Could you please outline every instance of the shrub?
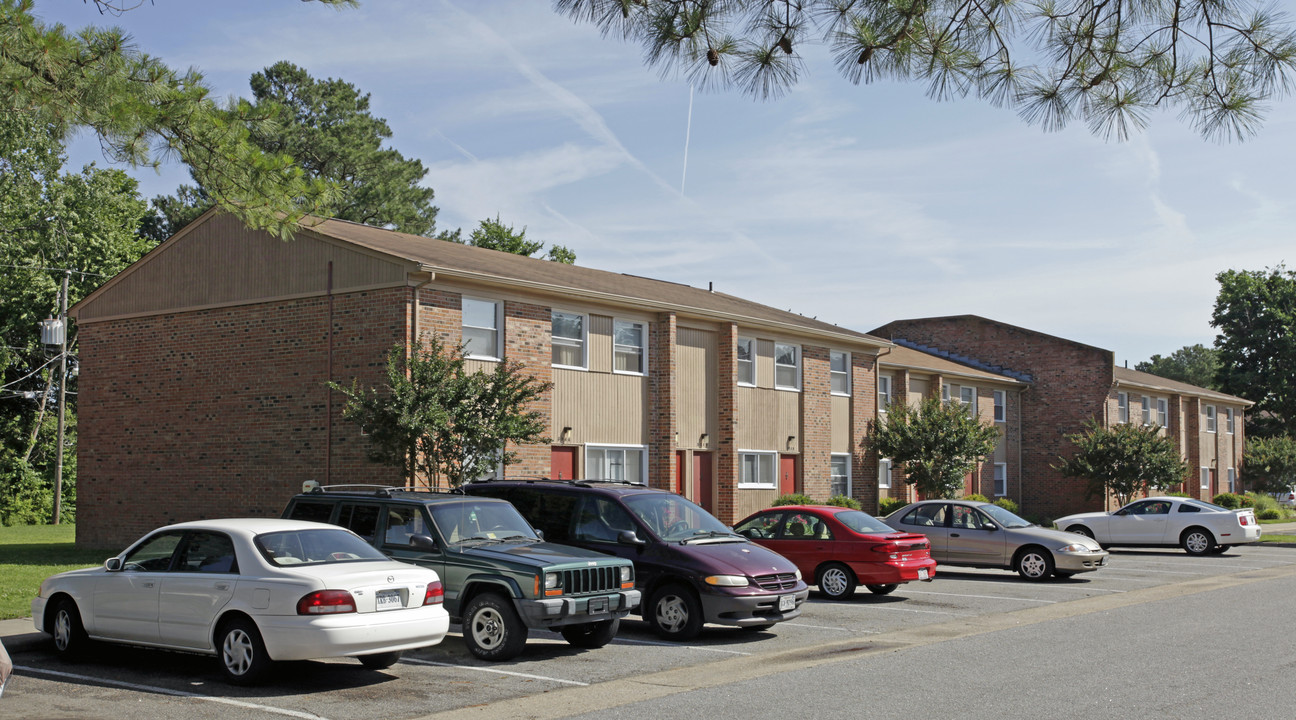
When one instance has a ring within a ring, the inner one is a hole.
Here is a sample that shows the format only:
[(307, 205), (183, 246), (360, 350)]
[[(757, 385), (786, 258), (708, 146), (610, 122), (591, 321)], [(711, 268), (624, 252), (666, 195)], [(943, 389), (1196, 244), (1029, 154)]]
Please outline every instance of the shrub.
[(1279, 511), (1279, 506), (1276, 500), (1267, 494), (1255, 493), (1250, 493), (1247, 496), (1251, 503), (1250, 507), (1255, 509), (1257, 517), (1260, 518), (1260, 513), (1268, 510)]
[(1212, 498), (1212, 502), (1217, 505), (1230, 509), (1238, 509), (1240, 505), (1238, 495), (1226, 492), (1217, 494)]
[(1246, 494), (1238, 494), (1237, 496), (1238, 498), (1240, 508), (1247, 508), (1254, 507), (1254, 500)]
[(884, 517), (907, 505), (908, 501), (902, 498), (884, 498), (879, 501), (878, 516)]
[(1168, 491), (1168, 492), (1161, 493), (1165, 496), (1174, 497), (1180, 497), (1184, 498), (1191, 497), (1188, 493), (1179, 491)]
[(1277, 508), (1269, 508), (1256, 513), (1257, 520), (1276, 520), (1281, 518), (1281, 514)]
[(999, 498), (992, 504), (1003, 508), (1015, 514), (1019, 513), (1019, 507), (1017, 503), (1008, 498), (1004, 497), (1005, 498)]
[(989, 500), (986, 496), (979, 494), (971, 494), (967, 495), (962, 499), (969, 501), (985, 502), (989, 502)]
[(841, 495), (837, 495), (829, 498), (824, 504), (832, 506), (839, 506), (857, 510), (861, 510), (861, 504), (853, 498)]
[(774, 500), (771, 507), (791, 505), (814, 505), (819, 504), (817, 501), (803, 494), (796, 493), (782, 495)]

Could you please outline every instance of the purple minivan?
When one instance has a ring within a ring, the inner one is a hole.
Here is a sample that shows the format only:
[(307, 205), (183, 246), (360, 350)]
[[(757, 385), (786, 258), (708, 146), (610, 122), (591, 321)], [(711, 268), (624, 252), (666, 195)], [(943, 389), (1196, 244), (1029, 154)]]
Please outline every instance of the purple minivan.
[(467, 484), (461, 489), (469, 494), (502, 498), (511, 502), (532, 525), (543, 532), (545, 540), (591, 549), (633, 560), (637, 586), (645, 599), (639, 612), (661, 637), (683, 641), (698, 635), (704, 622), (765, 631), (776, 623), (797, 617), (809, 591), (794, 563), (736, 533), (698, 505), (677, 494), (636, 484), (593, 480), (538, 480), (485, 480)]

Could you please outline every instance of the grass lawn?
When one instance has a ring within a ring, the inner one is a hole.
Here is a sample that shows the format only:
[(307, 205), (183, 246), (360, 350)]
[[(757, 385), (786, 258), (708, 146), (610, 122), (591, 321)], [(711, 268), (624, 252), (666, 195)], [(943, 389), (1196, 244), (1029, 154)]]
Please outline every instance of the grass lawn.
[(1296, 544), (1296, 535), (1272, 534), (1261, 535), (1260, 542), (1265, 543), (1291, 543)]
[(41, 582), (45, 577), (62, 571), (98, 565), (120, 549), (79, 549), (74, 546), (75, 526), (67, 524), (0, 527), (0, 619), (22, 618), (30, 616), (30, 603), (37, 593)]

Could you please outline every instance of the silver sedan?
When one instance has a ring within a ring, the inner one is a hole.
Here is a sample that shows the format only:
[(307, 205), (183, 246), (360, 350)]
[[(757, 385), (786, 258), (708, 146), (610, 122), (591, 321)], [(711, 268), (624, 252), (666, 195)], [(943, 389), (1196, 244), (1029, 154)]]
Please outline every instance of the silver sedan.
[(882, 520), (897, 530), (925, 534), (931, 542), (931, 556), (942, 565), (1013, 569), (1027, 580), (1043, 580), (1052, 575), (1063, 578), (1102, 567), (1108, 562), (1108, 553), (1090, 538), (1034, 525), (1002, 507), (984, 502), (964, 500), (925, 500), (902, 507)]

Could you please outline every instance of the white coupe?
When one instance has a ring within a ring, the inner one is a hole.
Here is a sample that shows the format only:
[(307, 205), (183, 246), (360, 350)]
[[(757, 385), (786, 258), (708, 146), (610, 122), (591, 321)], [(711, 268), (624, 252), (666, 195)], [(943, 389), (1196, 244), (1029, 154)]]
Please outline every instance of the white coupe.
[(1111, 513), (1095, 512), (1071, 515), (1054, 521), (1058, 529), (1082, 534), (1095, 539), (1104, 546), (1179, 546), (1192, 555), (1224, 552), (1229, 546), (1257, 542), (1262, 532), (1251, 508), (1232, 510), (1196, 499), (1177, 497), (1151, 497), (1132, 502)]
[(264, 677), (274, 661), (355, 656), (369, 669), (387, 668), (398, 661), (402, 651), (439, 643), (449, 629), (442, 584), (434, 570), (391, 560), (349, 530), (321, 523), (275, 519), (221, 519), (176, 524), (157, 529), (99, 567), (59, 573), (44, 580), (31, 608), (36, 629), (52, 634), (57, 652), (75, 656), (90, 639), (216, 655), (227, 681), (246, 685)]

